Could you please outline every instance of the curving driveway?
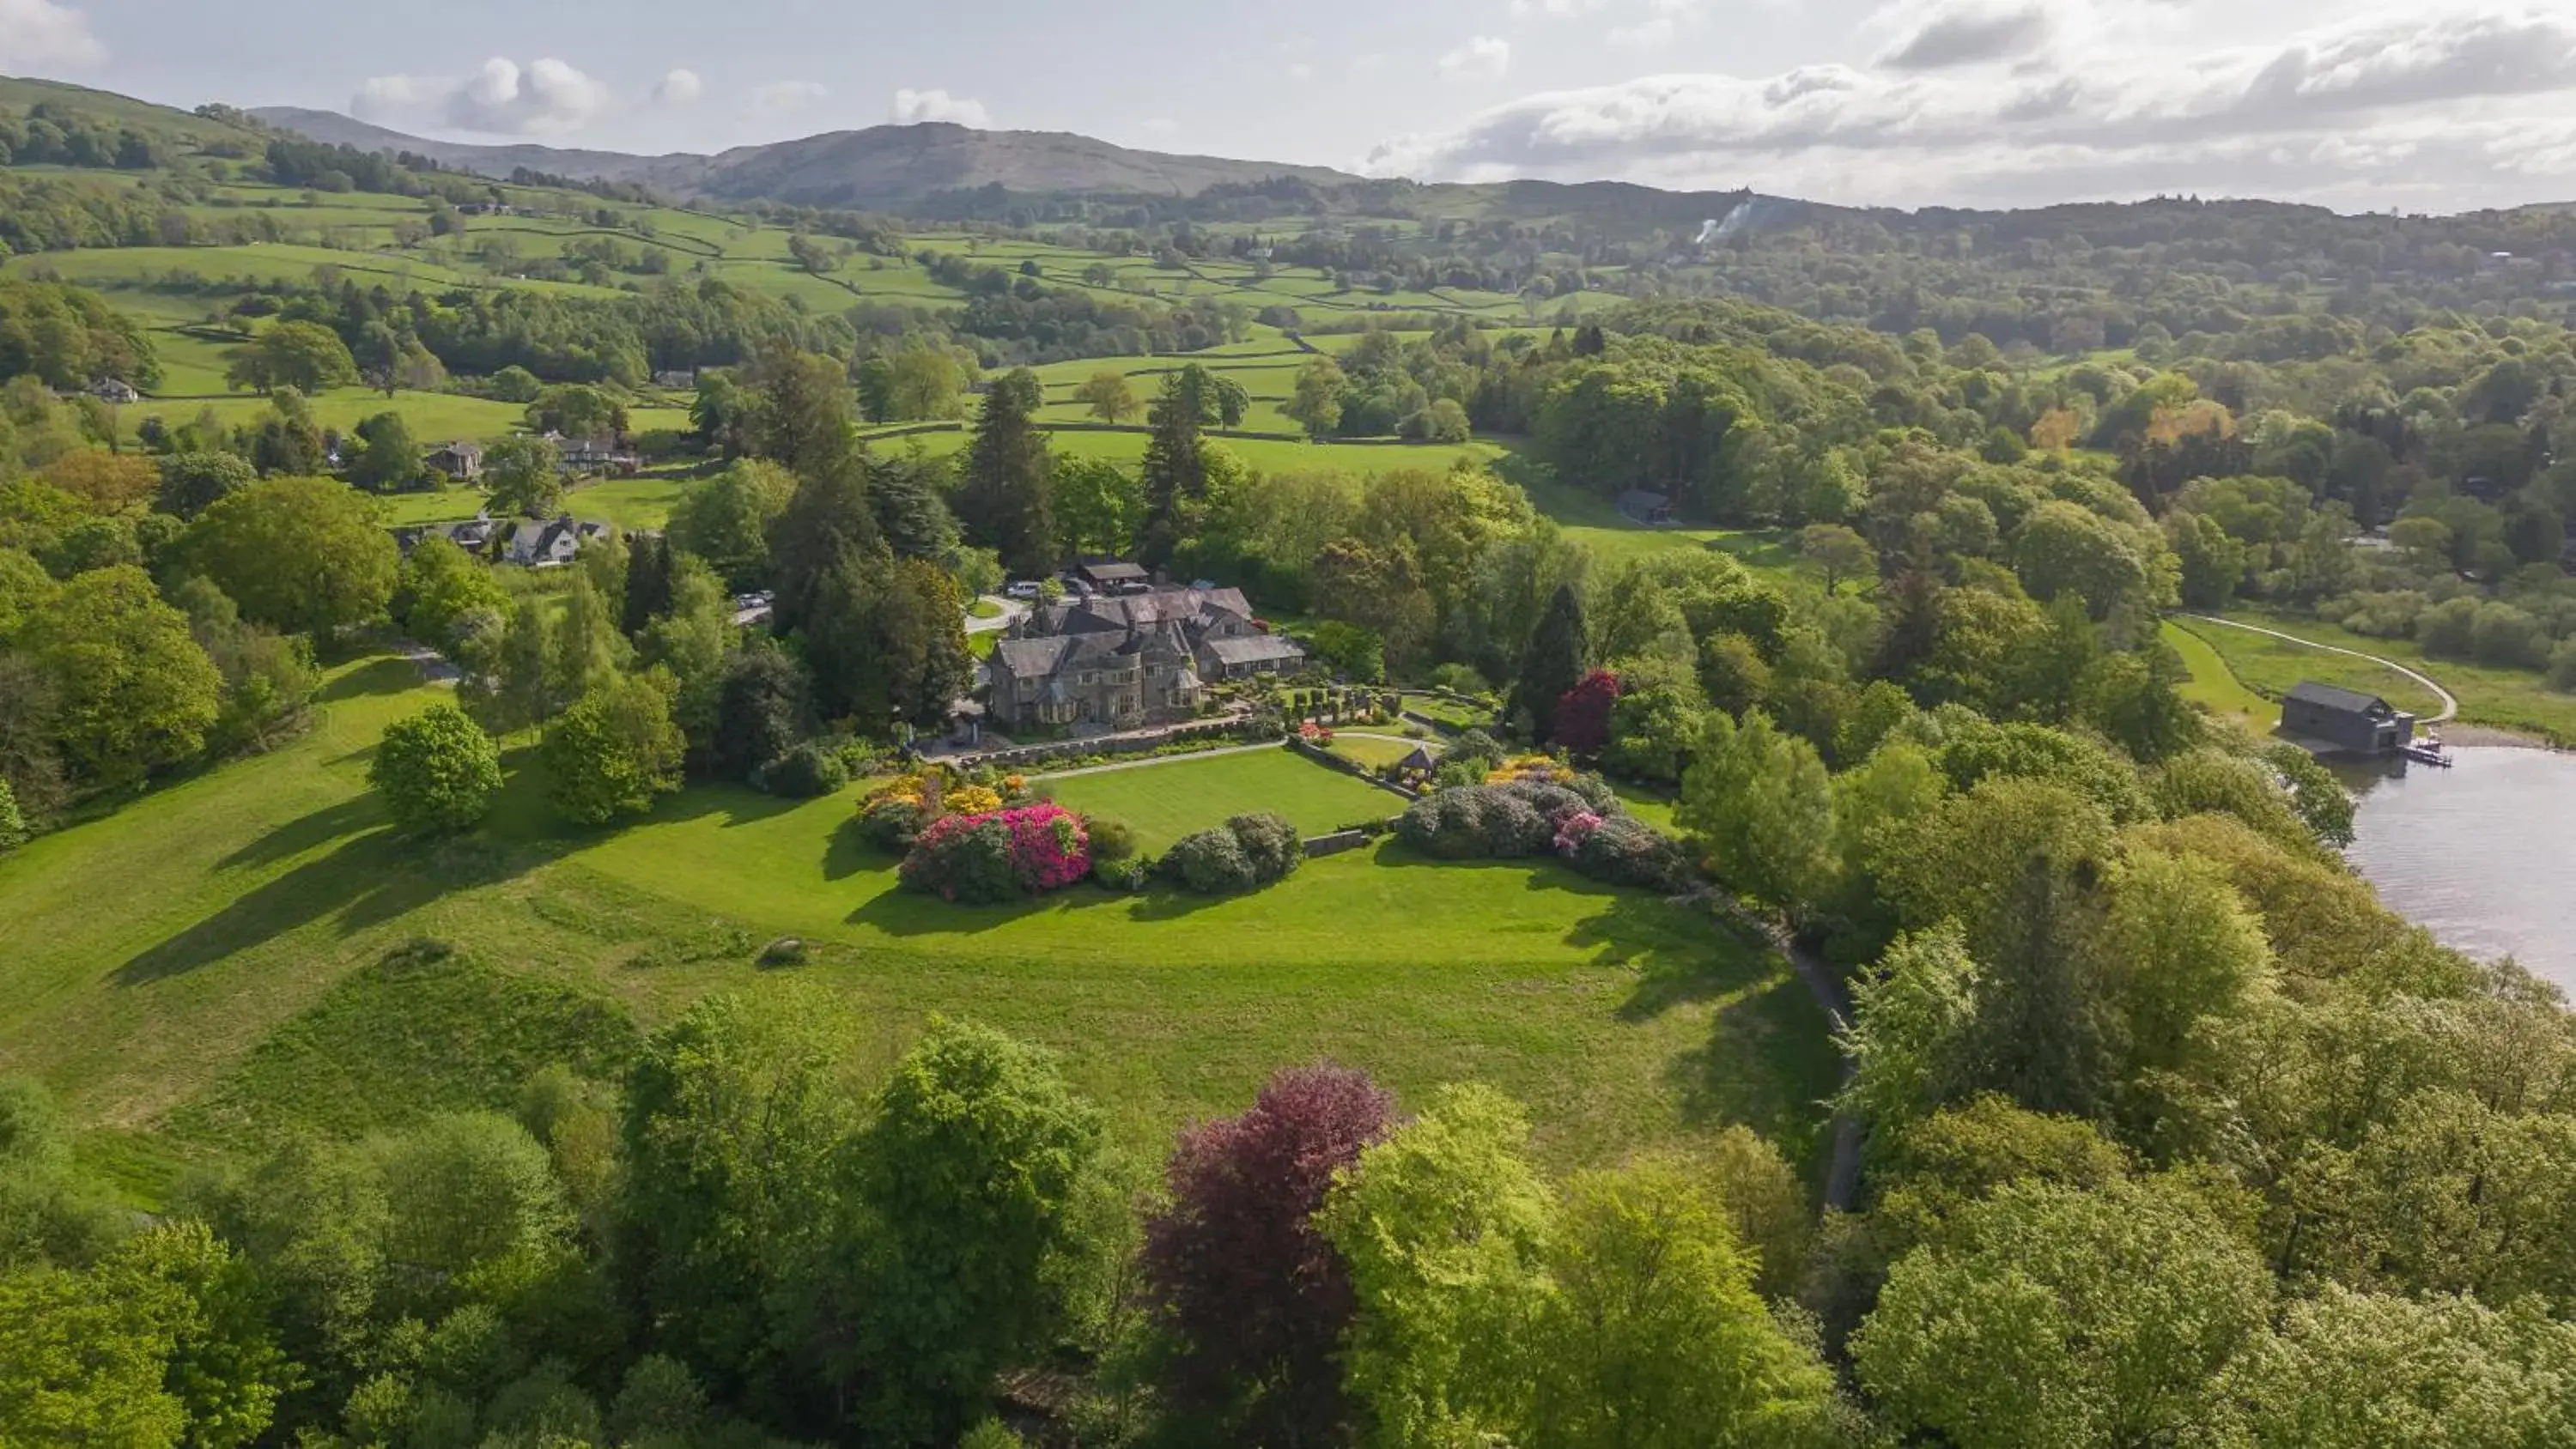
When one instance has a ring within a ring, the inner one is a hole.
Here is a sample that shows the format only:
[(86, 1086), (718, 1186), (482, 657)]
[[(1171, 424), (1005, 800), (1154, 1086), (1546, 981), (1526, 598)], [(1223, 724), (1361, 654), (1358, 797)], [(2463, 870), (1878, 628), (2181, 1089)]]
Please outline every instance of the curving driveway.
[(965, 621), (965, 630), (969, 635), (1002, 632), (1032, 612), (1032, 605), (1000, 595), (984, 595), (981, 600), (999, 607), (1001, 613), (989, 618), (978, 618), (970, 613)]
[(2395, 661), (2347, 648), (2320, 643), (2278, 630), (2199, 613), (2182, 613), (2182, 617), (2258, 634), (2326, 652), (2356, 658), (2382, 666), (2410, 679), (2431, 691), (2442, 703), (2441, 713), (2420, 724), (2436, 725), (2452, 721), (2459, 712), (2458, 700), (2447, 689), (2426, 675)]

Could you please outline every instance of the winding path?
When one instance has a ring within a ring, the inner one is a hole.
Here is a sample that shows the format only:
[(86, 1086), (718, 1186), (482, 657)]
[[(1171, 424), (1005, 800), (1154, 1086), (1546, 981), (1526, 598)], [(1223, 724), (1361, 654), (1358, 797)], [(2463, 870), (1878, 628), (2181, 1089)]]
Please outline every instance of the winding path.
[(2428, 689), (2441, 701), (2442, 709), (2438, 715), (2421, 723), (2433, 726), (2451, 721), (2459, 712), (2458, 700), (2444, 687), (2426, 675), (2395, 661), (2347, 648), (2320, 643), (2281, 631), (2200, 613), (2182, 613), (2181, 617), (2241, 630), (2285, 641), (2325, 652), (2356, 658), (2382, 666), (2410, 679)]

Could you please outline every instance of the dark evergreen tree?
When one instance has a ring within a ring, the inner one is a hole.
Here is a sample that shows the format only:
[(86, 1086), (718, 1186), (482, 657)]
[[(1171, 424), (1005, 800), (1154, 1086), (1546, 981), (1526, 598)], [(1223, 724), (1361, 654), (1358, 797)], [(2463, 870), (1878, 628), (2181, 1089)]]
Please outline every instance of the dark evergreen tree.
[(845, 555), (885, 557), (885, 545), (869, 501), (866, 471), (857, 455), (847, 455), (820, 471), (802, 474), (786, 508), (769, 528), (775, 597), (773, 627), (783, 635), (805, 624), (825, 575), (841, 563)]
[(730, 659), (720, 686), (712, 764), (719, 775), (740, 780), (782, 756), (809, 732), (808, 682), (802, 664), (776, 644), (762, 644)]
[(1020, 368), (997, 381), (987, 393), (976, 437), (966, 462), (957, 508), (970, 542), (993, 549), (1013, 575), (1035, 578), (1051, 571), (1059, 561), (1051, 504), (1050, 460), (1045, 434), (1036, 427), (1035, 412), (1042, 402), (1042, 390), (1035, 374)]
[(635, 534), (631, 540), (621, 611), (620, 627), (630, 639), (639, 639), (649, 621), (670, 611), (672, 600), (672, 554), (666, 533)]
[(1139, 549), (1144, 561), (1155, 566), (1168, 562), (1183, 538), (1183, 506), (1204, 497), (1207, 486), (1202, 427), (1208, 404), (1208, 373), (1194, 363), (1169, 376), (1148, 414), (1153, 431), (1143, 460), (1142, 473), (1147, 512)]
[(943, 559), (958, 542), (958, 523), (942, 494), (952, 465), (947, 459), (929, 457), (916, 451), (898, 458), (872, 460), (868, 470), (869, 503), (890, 549), (900, 557)]
[(801, 477), (828, 470), (847, 461), (856, 449), (854, 395), (844, 366), (832, 357), (778, 348), (764, 355), (758, 366), (759, 414), (763, 429), (760, 451), (785, 464)]
[(1581, 684), (1587, 669), (1589, 636), (1581, 600), (1572, 584), (1560, 584), (1534, 630), (1524, 653), (1512, 703), (1515, 711), (1529, 714), (1536, 739), (1543, 744), (1553, 738), (1556, 704)]

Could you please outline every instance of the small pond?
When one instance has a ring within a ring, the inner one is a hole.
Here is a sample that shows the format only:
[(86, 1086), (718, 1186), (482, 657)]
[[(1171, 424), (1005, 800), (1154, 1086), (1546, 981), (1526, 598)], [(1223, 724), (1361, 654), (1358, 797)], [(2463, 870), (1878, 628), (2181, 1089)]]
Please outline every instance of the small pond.
[(2453, 769), (2393, 764), (2383, 768), (2338, 770), (2359, 796), (2356, 843), (2349, 858), (2391, 908), (2429, 929), (2443, 942), (2485, 960), (2507, 954), (2576, 996), (2576, 754), (2503, 747), (2455, 747)]

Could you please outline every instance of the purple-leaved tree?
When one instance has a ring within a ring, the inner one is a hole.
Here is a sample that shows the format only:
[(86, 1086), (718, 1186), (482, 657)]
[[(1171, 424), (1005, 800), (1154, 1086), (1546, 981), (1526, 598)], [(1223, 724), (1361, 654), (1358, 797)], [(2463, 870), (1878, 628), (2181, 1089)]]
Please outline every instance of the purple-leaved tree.
[(1393, 1126), (1393, 1097), (1359, 1071), (1320, 1065), (1279, 1071), (1244, 1114), (1184, 1131), (1168, 1167), (1171, 1207), (1148, 1224), (1143, 1266), (1152, 1298), (1181, 1341), (1170, 1389), (1183, 1405), (1229, 1418), (1241, 1442), (1297, 1447), (1338, 1442), (1349, 1412), (1334, 1357), (1354, 1309), (1346, 1265), (1310, 1221), (1341, 1170)]

